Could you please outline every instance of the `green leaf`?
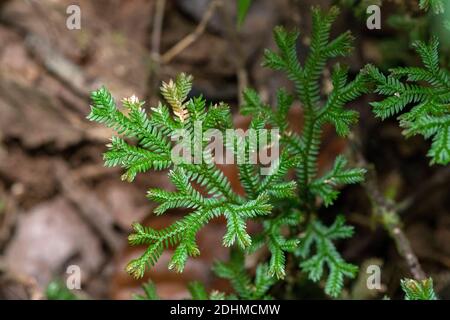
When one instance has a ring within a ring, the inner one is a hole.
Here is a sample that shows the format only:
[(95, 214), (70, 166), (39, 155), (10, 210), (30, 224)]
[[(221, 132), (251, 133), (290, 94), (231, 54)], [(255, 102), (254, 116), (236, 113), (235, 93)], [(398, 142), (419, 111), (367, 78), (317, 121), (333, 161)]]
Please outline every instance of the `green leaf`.
[(322, 177), (315, 180), (311, 183), (310, 188), (312, 193), (322, 198), (326, 207), (332, 204), (336, 199), (339, 193), (336, 189), (336, 187), (342, 185), (359, 183), (364, 180), (364, 174), (366, 173), (366, 169), (360, 168), (348, 169), (344, 169), (348, 161), (342, 156), (338, 156), (335, 161), (334, 165), (331, 171), (327, 173)]
[(59, 280), (49, 282), (45, 291), (45, 294), (48, 300), (78, 300), (79, 298), (70, 290), (68, 288), (64, 282)]
[[(317, 283), (323, 277), (325, 264), (328, 267), (329, 271), (325, 285), (325, 292), (332, 297), (338, 297), (342, 290), (344, 283), (344, 277), (354, 278), (357, 274), (358, 268), (354, 265), (345, 262), (337, 250), (332, 240), (342, 239), (351, 237), (353, 233), (353, 228), (345, 225), (345, 220), (342, 216), (338, 216), (333, 224), (329, 227), (324, 226), (319, 220), (312, 221), (308, 226), (305, 236), (301, 240), (301, 245), (298, 253), (305, 259), (300, 265), (303, 271), (308, 274), (308, 278)], [(312, 254), (312, 246), (315, 245), (316, 253)]]
[(433, 280), (430, 278), (420, 281), (415, 280), (411, 279), (401, 279), (401, 287), (405, 294), (405, 300), (437, 300), (437, 297), (434, 291), (433, 286)]
[(231, 253), (230, 259), (227, 263), (221, 262), (216, 262), (213, 267), (213, 271), (220, 277), (230, 280), (233, 288), (239, 297), (240, 299), (257, 300), (271, 298), (267, 293), (276, 280), (276, 279), (269, 275), (268, 270), (268, 266), (265, 264), (259, 264), (256, 270), (256, 273), (254, 283), (245, 270), (245, 257), (242, 251), (238, 250), (232, 250)]
[(208, 300), (208, 295), (205, 288), (203, 284), (197, 281), (193, 281), (195, 282), (190, 282), (188, 285), (189, 293), (190, 291), (193, 300)]
[(142, 287), (144, 291), (144, 295), (139, 295), (137, 294), (133, 295), (133, 299), (138, 300), (160, 300), (160, 298), (157, 293), (155, 284), (151, 281), (148, 281), (142, 285)]
[(238, 27), (241, 27), (246, 17), (250, 7), (252, 0), (237, 0), (237, 11), (238, 15), (237, 20)]
[(440, 14), (444, 12), (444, 8), (445, 8), (443, 0), (420, 0), (419, 3), (420, 10), (421, 9), (428, 11), (430, 9), (432, 10), (434, 14)]
[[(381, 95), (386, 96), (384, 100), (371, 103), (374, 113), (383, 119), (399, 114), (400, 127), (404, 128), (403, 134), (407, 137), (420, 134), (426, 139), (433, 139), (428, 155), (431, 159), (431, 164), (438, 164), (447, 165), (450, 161), (450, 142), (449, 137), (450, 115), (450, 78), (448, 70), (439, 67), (438, 43), (438, 38), (433, 37), (428, 44), (418, 41), (414, 42), (414, 47), (421, 58), (425, 68), (416, 67), (394, 68), (388, 76), (384, 76), (379, 70), (372, 66), (367, 66), (366, 71), (369, 76), (377, 85), (376, 92)], [(423, 5), (429, 6), (432, 2), (426, 1)], [(406, 106), (411, 106), (408, 111), (404, 111)], [(406, 81), (401, 80), (406, 77)]]

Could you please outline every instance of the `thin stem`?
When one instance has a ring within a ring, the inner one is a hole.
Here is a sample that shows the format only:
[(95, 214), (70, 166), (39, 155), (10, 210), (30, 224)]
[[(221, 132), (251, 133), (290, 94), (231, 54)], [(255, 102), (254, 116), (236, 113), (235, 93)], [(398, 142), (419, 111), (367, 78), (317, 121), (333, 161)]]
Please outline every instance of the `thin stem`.
[(401, 220), (396, 208), (395, 204), (384, 196), (378, 186), (376, 172), (373, 165), (368, 163), (361, 151), (361, 143), (356, 134), (352, 133), (349, 138), (351, 145), (352, 152), (355, 158), (360, 164), (368, 170), (365, 181), (363, 185), (372, 203), (373, 213), (382, 226), (386, 229), (390, 236), (394, 240), (398, 252), (405, 261), (411, 273), (416, 280), (421, 280), (426, 279), (426, 275), (422, 268), (418, 259), (412, 248), (409, 240), (403, 230)]
[(209, 21), (212, 17), (214, 13), (216, 8), (222, 3), (218, 0), (213, 0), (208, 7), (200, 22), (192, 33), (189, 34), (171, 48), (161, 56), (161, 64), (167, 64), (173, 60), (177, 55), (183, 51), (197, 40), (204, 32)]

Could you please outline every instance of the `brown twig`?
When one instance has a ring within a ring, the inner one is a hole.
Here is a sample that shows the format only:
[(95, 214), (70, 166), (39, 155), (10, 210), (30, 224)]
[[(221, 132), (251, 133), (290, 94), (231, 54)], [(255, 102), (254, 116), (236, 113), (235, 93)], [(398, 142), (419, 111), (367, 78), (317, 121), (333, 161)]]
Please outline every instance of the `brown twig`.
[(221, 0), (213, 0), (209, 5), (202, 18), (200, 22), (192, 33), (189, 34), (181, 40), (161, 56), (160, 61), (163, 64), (167, 64), (171, 62), (176, 56), (192, 44), (203, 34), (209, 21), (212, 17), (214, 13), (216, 8), (221, 5)]
[(60, 52), (51, 46), (49, 42), (34, 34), (28, 33), (25, 38), (25, 45), (28, 50), (45, 68), (50, 74), (54, 76), (63, 83), (67, 85), (68, 88), (79, 97), (85, 99), (89, 97), (87, 93), (90, 91), (91, 83), (86, 77), (83, 71)]
[(241, 41), (239, 37), (238, 30), (232, 18), (232, 13), (229, 9), (227, 10), (228, 7), (222, 6), (220, 11), (222, 19), (225, 25), (226, 36), (228, 40), (228, 44), (230, 47), (230, 51), (234, 52), (234, 54), (230, 56), (236, 71), (237, 82), (238, 102), (239, 106), (243, 104), (243, 97), (241, 93), (248, 87), (248, 76), (246, 68), (246, 60), (245, 53), (242, 46)]
[(374, 166), (368, 163), (362, 153), (361, 143), (356, 134), (351, 134), (350, 139), (352, 153), (357, 162), (368, 170), (364, 184), (363, 184), (367, 194), (371, 201), (374, 215), (387, 231), (396, 244), (397, 250), (400, 255), (405, 261), (411, 273), (416, 280), (422, 280), (426, 278), (426, 275), (422, 268), (418, 259), (412, 248), (409, 240), (403, 230), (401, 220), (398, 213), (395, 209), (396, 208), (395, 204), (384, 196), (378, 186), (376, 172)]
[(161, 37), (163, 21), (164, 18), (165, 0), (158, 0), (155, 4), (155, 12), (152, 30), (151, 44), (151, 48), (152, 58), (155, 59), (159, 59)]
[(154, 5), (155, 12), (153, 18), (152, 30), (151, 37), (151, 48), (150, 50), (151, 66), (148, 77), (147, 84), (147, 93), (146, 100), (152, 103), (153, 94), (156, 90), (160, 72), (161, 65), (160, 64), (160, 46), (162, 30), (163, 22), (164, 18), (165, 0), (158, 0)]

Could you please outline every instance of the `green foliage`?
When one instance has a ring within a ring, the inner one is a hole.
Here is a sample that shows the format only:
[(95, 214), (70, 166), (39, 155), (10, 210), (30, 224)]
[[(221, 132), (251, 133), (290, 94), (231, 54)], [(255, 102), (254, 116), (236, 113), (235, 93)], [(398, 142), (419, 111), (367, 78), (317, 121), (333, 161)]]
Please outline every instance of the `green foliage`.
[(437, 297), (434, 291), (433, 286), (433, 280), (430, 278), (420, 281), (415, 280), (411, 279), (405, 279), (401, 280), (401, 286), (405, 294), (405, 300), (437, 300)]
[(75, 295), (72, 291), (68, 289), (64, 282), (59, 280), (54, 280), (56, 281), (51, 281), (47, 286), (46, 290), (45, 291), (46, 298), (49, 300), (75, 300), (79, 299), (77, 295)]
[[(348, 55), (352, 48), (351, 46), (352, 36), (347, 32), (330, 41), (329, 36), (332, 23), (338, 15), (338, 10), (335, 6), (327, 13), (323, 13), (317, 8), (313, 8), (313, 34), (311, 38), (310, 50), (303, 67), (298, 61), (296, 51), (296, 43), (299, 33), (285, 31), (282, 27), (277, 27), (274, 32), (274, 36), (279, 49), (278, 53), (266, 50), (265, 55), (265, 65), (276, 70), (281, 70), (287, 73), (288, 77), (295, 83), (296, 93), (304, 108), (304, 128), (301, 136), (289, 130), (284, 131), (282, 139), (286, 142), (291, 152), (301, 157), (297, 165), (299, 189), (302, 190), (304, 200), (312, 192), (309, 187), (317, 177), (317, 159), (320, 147), (320, 140), (324, 125), (330, 123), (335, 126), (337, 133), (342, 136), (348, 135), (350, 128), (358, 119), (357, 112), (345, 109), (345, 104), (357, 98), (368, 90), (363, 76), (359, 73), (353, 81), (347, 81), (349, 71), (338, 64), (334, 67), (332, 74), (333, 89), (325, 103), (321, 105), (320, 80), (322, 72), (328, 59)], [(271, 123), (276, 125), (279, 118), (287, 124), (286, 119), (288, 108), (282, 107), (279, 111), (270, 113)], [(256, 111), (262, 105), (247, 98), (245, 111), (250, 110)], [(362, 177), (356, 180), (361, 181)]]
[[(376, 50), (381, 59), (376, 59), (380, 68), (387, 69), (399, 64), (404, 65), (411, 65), (415, 63), (415, 57), (413, 53), (409, 48), (410, 43), (418, 40), (423, 41), (427, 40), (431, 35), (438, 36), (442, 44), (440, 49), (441, 53), (441, 62), (449, 64), (450, 36), (450, 2), (446, 0), (406, 0), (402, 1), (380, 0), (334, 0), (334, 2), (347, 9), (352, 12), (355, 17), (359, 19), (361, 24), (365, 24), (367, 17), (367, 8), (371, 5), (379, 5), (382, 9), (382, 30), (390, 30), (383, 33), (383, 37), (372, 38), (373, 46), (370, 50)], [(389, 10), (384, 9), (386, 4), (389, 8)]]
[[(246, 230), (246, 221), (270, 214), (273, 206), (269, 203), (271, 197), (285, 198), (293, 194), (294, 183), (285, 184), (280, 182), (281, 174), (274, 173), (272, 177), (263, 179), (256, 175), (249, 177), (248, 173), (254, 169), (247, 165), (242, 166), (240, 175), (244, 185), (248, 186), (262, 179), (261, 187), (256, 188), (249, 199), (245, 199), (233, 192), (229, 181), (211, 160), (211, 151), (206, 149), (207, 141), (192, 141), (187, 143), (191, 151), (189, 155), (193, 158), (200, 153), (205, 159), (199, 164), (185, 162), (175, 163), (171, 154), (172, 146), (167, 136), (175, 133), (178, 128), (192, 133), (197, 122), (201, 120), (203, 133), (211, 127), (224, 130), (232, 122), (225, 119), (231, 117), (228, 109), (224, 104), (207, 107), (203, 98), (186, 99), (192, 85), (192, 77), (182, 74), (174, 81), (163, 83), (161, 91), (171, 109), (163, 104), (154, 109), (149, 118), (143, 109), (143, 104), (134, 97), (122, 100), (128, 114), (118, 110), (109, 92), (104, 87), (92, 94), (93, 105), (89, 119), (105, 124), (127, 137), (137, 139), (137, 145), (133, 145), (118, 137), (113, 137), (104, 156), (106, 166), (122, 166), (127, 170), (123, 176), (124, 180), (132, 181), (138, 173), (154, 170), (170, 169), (169, 177), (178, 191), (172, 192), (156, 188), (148, 191), (148, 198), (161, 204), (154, 211), (159, 215), (172, 208), (187, 208), (193, 211), (167, 228), (160, 230), (144, 227), (137, 223), (133, 225), (134, 233), (128, 237), (131, 245), (149, 245), (143, 256), (131, 261), (126, 268), (128, 272), (138, 278), (142, 277), (146, 268), (154, 265), (161, 255), (164, 249), (176, 248), (168, 267), (181, 273), (189, 256), (194, 257), (200, 254), (196, 241), (196, 233), (212, 219), (222, 215), (227, 219), (227, 231), (223, 239), (223, 245), (227, 247), (237, 244), (244, 249), (251, 244), (251, 239)], [(277, 166), (284, 169), (287, 159), (282, 158)], [(200, 193), (198, 187), (206, 189), (207, 195)]]
[[(304, 271), (308, 273), (308, 278), (314, 281), (319, 281), (324, 273), (324, 265), (328, 265), (329, 272), (325, 287), (325, 292), (333, 297), (337, 297), (340, 293), (344, 284), (344, 276), (352, 278), (356, 276), (358, 269), (356, 266), (345, 262), (336, 249), (332, 241), (334, 240), (348, 238), (353, 235), (353, 227), (345, 226), (345, 220), (342, 216), (338, 216), (333, 224), (329, 227), (324, 226), (320, 221), (315, 221), (310, 223), (302, 240), (302, 246), (298, 253), (305, 258), (310, 257), (302, 262), (301, 266)], [(311, 255), (313, 244), (315, 247), (315, 254)]]
[(323, 199), (325, 207), (331, 205), (337, 198), (340, 192), (334, 188), (338, 185), (353, 184), (363, 181), (362, 180), (366, 170), (361, 168), (345, 169), (347, 161), (343, 156), (338, 156), (335, 161), (333, 168), (330, 171), (320, 178), (316, 179), (310, 186), (312, 192), (316, 195)]
[(144, 295), (135, 294), (133, 297), (135, 300), (159, 300), (160, 298), (157, 293), (155, 284), (151, 281), (147, 281), (149, 282), (143, 284), (142, 286), (144, 293)]
[[(358, 119), (358, 112), (346, 108), (346, 104), (368, 91), (366, 79), (360, 72), (350, 81), (347, 67), (336, 64), (331, 74), (332, 90), (327, 96), (321, 93), (322, 77), (330, 59), (347, 56), (352, 50), (352, 36), (348, 31), (330, 40), (331, 26), (340, 11), (335, 7), (326, 12), (312, 8), (313, 26), (309, 54), (303, 63), (298, 60), (296, 49), (299, 32), (289, 32), (280, 27), (275, 28), (274, 37), (278, 48), (277, 52), (266, 50), (264, 65), (284, 72), (295, 85), (295, 96), (303, 106), (304, 126), (300, 135), (289, 128), (288, 114), (294, 98), (283, 89), (278, 90), (276, 108), (266, 105), (254, 90), (248, 89), (243, 93), (245, 102), (240, 112), (253, 115), (250, 128), (257, 131), (256, 141), (249, 135), (226, 136), (225, 145), (241, 157), (236, 151), (244, 149), (244, 162), (238, 162), (239, 178), (246, 195), (239, 195), (232, 190), (230, 182), (213, 162), (214, 156), (208, 148), (209, 139), (195, 140), (197, 124), (201, 123), (201, 133), (214, 129), (224, 132), (232, 127), (231, 115), (227, 105), (208, 105), (202, 97), (188, 98), (193, 78), (183, 74), (161, 86), (161, 93), (167, 103), (161, 103), (148, 114), (144, 111), (143, 103), (133, 96), (122, 101), (125, 111), (119, 110), (109, 92), (104, 87), (92, 93), (92, 109), (88, 118), (116, 130), (121, 137), (113, 137), (104, 158), (106, 166), (122, 166), (125, 170), (123, 180), (132, 181), (138, 174), (153, 170), (169, 170), (169, 178), (177, 190), (171, 191), (155, 188), (148, 190), (148, 198), (160, 205), (153, 212), (158, 215), (166, 214), (170, 209), (181, 208), (187, 209), (185, 216), (166, 228), (158, 230), (135, 223), (129, 241), (131, 245), (147, 245), (146, 251), (127, 265), (127, 271), (137, 278), (142, 277), (146, 269), (155, 265), (165, 249), (174, 250), (168, 267), (182, 273), (188, 257), (197, 257), (201, 252), (196, 242), (196, 234), (211, 220), (223, 215), (227, 222), (222, 244), (226, 247), (233, 247), (230, 262), (217, 262), (214, 268), (217, 274), (231, 281), (239, 299), (269, 299), (268, 291), (277, 280), (285, 277), (288, 256), (317, 283), (324, 276), (323, 265), (327, 265), (329, 270), (325, 291), (332, 296), (338, 296), (343, 286), (344, 277), (355, 277), (356, 267), (345, 262), (336, 249), (332, 241), (349, 237), (353, 229), (345, 226), (342, 218), (338, 218), (332, 226), (327, 228), (319, 220), (318, 213), (322, 206), (330, 206), (337, 198), (340, 186), (362, 182), (365, 169), (347, 168), (347, 160), (339, 155), (330, 171), (322, 175), (318, 175), (318, 158), (323, 130), (326, 125), (334, 126), (338, 135), (346, 137)], [(270, 165), (267, 176), (261, 174), (262, 165), (250, 161), (250, 154), (270, 148), (275, 137), (262, 141), (259, 131), (268, 127), (280, 130), (280, 157)], [(254, 279), (245, 270), (245, 255), (259, 249), (269, 251), (268, 263), (258, 263)], [(195, 299), (205, 299), (209, 296), (199, 283), (194, 283), (188, 287)], [(249, 235), (246, 227), (249, 220), (261, 223), (262, 231)], [(173, 138), (177, 138), (181, 129), (195, 139), (183, 139), (174, 145)], [(180, 145), (189, 151), (181, 156), (173, 150)], [(220, 293), (210, 293), (209, 298), (234, 298)], [(295, 179), (288, 178), (291, 171), (295, 172)], [(194, 161), (200, 155), (201, 161)]]
[(248, 251), (252, 253), (261, 247), (266, 243), (267, 244), (267, 248), (271, 253), (271, 258), (269, 262), (268, 273), (272, 276), (274, 275), (280, 279), (285, 277), (285, 270), (286, 252), (293, 252), (298, 246), (300, 242), (298, 239), (286, 239), (282, 233), (282, 228), (286, 226), (294, 226), (298, 225), (301, 216), (298, 211), (293, 211), (286, 214), (280, 214), (274, 218), (263, 221), (263, 232), (253, 237), (251, 246)]
[(444, 12), (445, 4), (444, 5), (444, 0), (420, 0), (419, 3), (419, 7), (427, 11), (431, 9), (431, 11), (435, 14), (440, 14)]
[(242, 26), (243, 23), (247, 15), (247, 14), (252, 2), (252, 0), (237, 0), (237, 21), (238, 27)]
[(200, 282), (194, 281), (196, 282), (191, 282), (188, 286), (189, 291), (191, 294), (193, 300), (208, 300), (208, 295), (204, 286)]
[[(279, 52), (266, 50), (264, 65), (274, 69), (284, 71), (295, 84), (296, 94), (303, 106), (304, 118), (304, 127), (300, 135), (289, 129), (287, 117), (292, 98), (282, 90), (278, 92), (276, 109), (264, 104), (253, 89), (244, 92), (245, 104), (242, 111), (245, 114), (264, 114), (272, 125), (282, 129), (281, 138), (288, 151), (294, 158), (293, 164), (296, 170), (300, 201), (299, 210), (312, 213), (319, 209), (315, 204), (315, 196), (323, 200), (325, 206), (331, 205), (339, 194), (336, 188), (340, 185), (357, 183), (363, 180), (365, 169), (344, 169), (347, 162), (343, 156), (338, 157), (331, 171), (322, 176), (317, 176), (317, 162), (323, 128), (328, 122), (334, 126), (338, 135), (345, 137), (349, 134), (351, 126), (359, 119), (356, 111), (345, 109), (345, 105), (368, 91), (366, 77), (360, 73), (352, 80), (348, 81), (348, 69), (338, 64), (334, 66), (331, 78), (333, 89), (323, 104), (320, 90), (322, 73), (328, 59), (349, 55), (352, 48), (351, 43), (353, 39), (349, 32), (340, 35), (333, 40), (329, 39), (331, 26), (338, 14), (338, 9), (334, 7), (328, 12), (323, 12), (316, 8), (312, 9), (313, 29), (309, 53), (303, 65), (297, 60), (296, 43), (299, 36), (299, 32), (288, 32), (280, 27), (275, 28), (274, 35)], [(322, 239), (318, 243), (318, 249), (325, 250), (314, 256), (319, 266), (328, 263), (331, 271), (325, 290), (330, 295), (337, 296), (342, 289), (344, 276), (353, 277), (356, 272), (356, 267), (345, 263), (336, 251), (331, 241), (340, 237), (327, 239), (312, 236), (306, 239)], [(285, 244), (276, 226), (265, 226), (265, 233), (272, 229), (270, 234), (276, 241), (266, 241), (272, 254), (270, 272), (282, 275), (283, 270), (277, 270), (276, 266), (284, 263), (284, 254), (276, 254)], [(304, 239), (299, 241), (303, 258), (308, 259), (311, 253)], [(300, 264), (303, 270), (310, 273), (310, 278), (315, 281), (321, 280), (322, 272), (312, 278), (310, 267), (312, 262)], [(312, 219), (306, 230), (320, 229), (320, 220)], [(290, 250), (296, 246), (292, 241), (287, 243)], [(269, 219), (265, 224), (270, 224)], [(315, 234), (309, 231), (310, 235)]]
[[(432, 138), (432, 144), (428, 154), (432, 163), (447, 165), (450, 160), (450, 75), (447, 69), (439, 68), (438, 45), (438, 38), (433, 38), (428, 45), (419, 41), (414, 43), (414, 47), (420, 56), (425, 67), (405, 67), (391, 69), (388, 76), (383, 75), (375, 66), (368, 66), (367, 71), (371, 78), (376, 82), (376, 93), (386, 96), (384, 100), (371, 103), (375, 115), (383, 120), (397, 114), (405, 136), (423, 135), (425, 139)], [(402, 113), (408, 107), (412, 107)]]
[(269, 267), (265, 264), (259, 264), (256, 269), (256, 273), (253, 283), (251, 278), (247, 273), (245, 269), (245, 257), (243, 252), (239, 250), (232, 250), (230, 260), (228, 263), (218, 262), (214, 265), (213, 270), (219, 277), (229, 279), (239, 299), (249, 300), (270, 299), (272, 298), (267, 293), (270, 288), (277, 280), (268, 273)]

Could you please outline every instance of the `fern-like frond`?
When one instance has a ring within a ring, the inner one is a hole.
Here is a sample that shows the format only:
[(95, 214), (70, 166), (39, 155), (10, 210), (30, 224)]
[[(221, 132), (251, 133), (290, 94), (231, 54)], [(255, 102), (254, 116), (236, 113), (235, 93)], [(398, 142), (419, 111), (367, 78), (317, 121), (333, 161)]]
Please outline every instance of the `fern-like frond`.
[(192, 87), (192, 76), (182, 73), (177, 76), (175, 81), (171, 80), (168, 82), (163, 82), (161, 89), (161, 93), (166, 100), (172, 108), (173, 112), (177, 118), (181, 123), (185, 122), (189, 115), (185, 102), (190, 91)]
[(445, 0), (420, 0), (419, 3), (419, 7), (422, 9), (427, 10), (427, 11), (431, 9), (432, 10), (434, 14), (439, 14), (443, 13), (445, 8), (444, 1)]
[[(315, 7), (312, 11), (313, 29), (310, 39), (310, 48), (305, 60), (300, 63), (297, 53), (298, 32), (278, 27), (273, 32), (278, 51), (265, 51), (265, 65), (284, 72), (294, 84), (295, 95), (303, 109), (303, 127), (300, 134), (290, 128), (290, 111), (294, 98), (283, 89), (277, 90), (275, 107), (265, 103), (255, 90), (245, 89), (241, 113), (252, 116), (249, 134), (228, 133), (233, 124), (230, 108), (224, 103), (210, 104), (202, 97), (189, 97), (193, 78), (185, 73), (161, 85), (161, 94), (165, 101), (158, 104), (147, 115), (141, 102), (135, 96), (122, 100), (124, 110), (118, 109), (110, 93), (104, 87), (92, 93), (92, 108), (88, 118), (116, 130), (119, 136), (113, 137), (104, 156), (106, 166), (121, 166), (125, 171), (123, 178), (132, 181), (137, 174), (153, 170), (168, 170), (171, 183), (175, 186), (175, 191), (152, 187), (146, 197), (157, 203), (154, 214), (167, 214), (170, 209), (184, 209), (184, 217), (159, 230), (136, 223), (128, 239), (130, 244), (147, 246), (145, 251), (127, 264), (126, 271), (140, 279), (147, 269), (155, 265), (165, 250), (172, 250), (172, 256), (167, 267), (180, 273), (184, 270), (187, 260), (200, 254), (196, 239), (199, 231), (213, 219), (220, 216), (226, 219), (226, 229), (222, 242), (223, 246), (232, 248), (229, 263), (218, 262), (214, 268), (218, 275), (231, 281), (237, 296), (215, 292), (209, 293), (200, 283), (190, 283), (189, 288), (194, 299), (268, 299), (270, 289), (277, 280), (286, 277), (288, 254), (298, 253), (304, 258), (301, 267), (316, 282), (323, 276), (325, 265), (329, 271), (324, 291), (336, 297), (341, 290), (345, 276), (352, 277), (356, 272), (356, 267), (344, 261), (333, 244), (333, 240), (349, 237), (353, 229), (345, 226), (340, 216), (331, 227), (324, 226), (316, 217), (320, 205), (315, 196), (322, 198), (325, 206), (330, 205), (338, 195), (337, 187), (362, 181), (364, 169), (347, 168), (344, 157), (338, 157), (332, 169), (322, 177), (317, 176), (319, 155), (323, 128), (330, 124), (334, 126), (338, 135), (346, 137), (358, 119), (358, 112), (346, 108), (347, 104), (368, 91), (367, 77), (360, 73), (350, 80), (347, 68), (336, 64), (331, 73), (332, 90), (326, 95), (320, 91), (329, 59), (347, 56), (352, 49), (353, 39), (349, 31), (330, 39), (332, 25), (339, 12), (336, 7), (323, 11)], [(407, 96), (393, 99), (387, 107), (379, 106), (380, 112), (388, 115), (401, 111), (408, 103), (420, 101), (430, 96), (431, 91), (416, 84), (404, 84), (401, 80), (409, 72), (410, 79), (426, 81), (444, 91), (449, 75), (436, 68), (436, 60), (433, 54), (436, 44), (424, 47), (417, 45), (417, 49), (424, 57), (426, 70), (397, 70), (395, 76), (387, 77), (373, 68), (372, 72), (381, 84), (379, 90), (381, 94), (395, 95), (401, 89)], [(438, 111), (450, 94), (443, 94), (428, 103), (433, 105), (433, 114), (423, 112), (430, 107), (423, 104), (414, 109), (414, 116), (402, 117), (402, 123), (409, 134), (421, 133), (434, 138), (441, 157), (446, 157), (444, 145), (448, 144), (448, 136), (439, 136), (440, 127), (446, 124), (441, 119)], [(216, 131), (225, 133), (224, 146), (232, 152), (237, 164), (239, 180), (246, 194), (236, 193), (231, 182), (214, 161), (218, 154), (211, 147)], [(271, 254), (265, 263), (258, 263), (254, 277), (249, 275), (245, 269), (245, 255), (263, 247)], [(247, 227), (250, 220), (260, 223), (263, 228), (254, 234), (249, 234)], [(310, 221), (303, 236), (299, 236), (303, 226), (303, 214)], [(415, 119), (428, 114), (428, 122), (423, 124)], [(149, 286), (147, 296), (155, 297), (154, 287)], [(260, 159), (270, 155), (272, 161), (268, 164)], [(265, 134), (266, 129), (273, 129), (268, 138)], [(278, 159), (273, 156), (279, 151)]]
[[(376, 84), (376, 93), (387, 97), (383, 100), (371, 103), (374, 113), (382, 119), (397, 115), (406, 136), (421, 135), (426, 139), (431, 138), (432, 142), (428, 155), (431, 159), (431, 163), (446, 165), (450, 162), (450, 139), (449, 134), (450, 126), (449, 122), (450, 112), (450, 78), (448, 70), (439, 67), (438, 44), (438, 39), (434, 36), (429, 44), (418, 41), (414, 43), (414, 47), (422, 60), (424, 67), (393, 68), (388, 76), (384, 76), (376, 67), (369, 66), (365, 69)], [(405, 111), (406, 106), (411, 109)], [(406, 81), (401, 80), (406, 77)]]
[(229, 280), (233, 288), (240, 299), (249, 300), (270, 299), (270, 297), (267, 293), (276, 280), (269, 274), (267, 265), (263, 264), (258, 265), (255, 276), (254, 283), (245, 269), (245, 257), (242, 251), (238, 250), (232, 250), (230, 258), (228, 262), (216, 262), (213, 267), (213, 270), (216, 274), (218, 276)]
[(334, 39), (330, 40), (331, 27), (339, 12), (338, 7), (332, 7), (328, 12), (324, 12), (317, 8), (313, 8), (312, 13), (313, 26), (309, 52), (303, 66), (298, 62), (295, 44), (299, 35), (297, 32), (288, 32), (281, 27), (275, 28), (274, 35), (279, 52), (266, 51), (264, 64), (276, 70), (281, 70), (285, 72), (295, 85), (297, 95), (304, 109), (304, 124), (301, 137), (287, 130), (285, 119), (288, 107), (284, 107), (277, 117), (278, 113), (262, 103), (254, 93), (250, 91), (245, 94), (246, 104), (244, 109), (248, 112), (255, 112), (258, 108), (267, 114), (272, 123), (282, 128), (282, 141), (287, 144), (287, 150), (300, 157), (297, 167), (298, 185), (302, 199), (306, 200), (309, 196), (309, 187), (317, 173), (317, 157), (319, 153), (321, 136), (323, 127), (326, 123), (332, 123), (339, 135), (345, 136), (349, 133), (351, 126), (357, 122), (358, 114), (354, 111), (344, 109), (345, 105), (368, 91), (368, 87), (364, 75), (358, 74), (354, 80), (347, 82), (348, 69), (336, 64), (332, 76), (333, 89), (325, 103), (321, 103), (321, 76), (327, 61), (331, 58), (346, 56), (351, 52), (353, 38), (349, 32), (343, 33)]
[(335, 161), (333, 168), (327, 173), (323, 176), (313, 181), (310, 186), (311, 192), (318, 196), (323, 200), (326, 207), (332, 204), (336, 199), (339, 193), (339, 191), (335, 188), (340, 185), (353, 184), (362, 182), (364, 179), (364, 175), (367, 169), (361, 168), (344, 169), (348, 161), (342, 156), (338, 156)]
[(405, 300), (437, 300), (437, 297), (434, 291), (433, 284), (433, 280), (430, 278), (420, 281), (415, 280), (411, 279), (401, 279), (401, 286), (405, 294)]
[(249, 249), (250, 252), (254, 252), (260, 248), (262, 244), (267, 243), (267, 247), (271, 254), (268, 270), (268, 273), (272, 276), (276, 276), (279, 280), (285, 277), (285, 272), (286, 252), (292, 252), (299, 246), (299, 239), (287, 239), (282, 233), (283, 228), (297, 225), (300, 220), (300, 214), (295, 210), (285, 214), (280, 214), (273, 218), (265, 220), (263, 223), (263, 232), (253, 237), (253, 241), (252, 245)]
[(152, 281), (148, 281), (142, 285), (142, 288), (144, 292), (144, 295), (137, 294), (133, 295), (133, 299), (138, 300), (160, 300), (160, 298), (156, 291), (156, 287), (154, 283)]
[(156, 153), (143, 148), (131, 145), (126, 142), (122, 139), (117, 137), (113, 137), (110, 144), (108, 145), (109, 149), (104, 155), (105, 166), (111, 167), (116, 166), (120, 166), (126, 169), (126, 173), (122, 176), (122, 180), (133, 181), (137, 173), (145, 172), (151, 169), (156, 170), (160, 170), (167, 169), (172, 163), (169, 155)]
[[(338, 216), (333, 224), (329, 227), (327, 227), (317, 220), (311, 222), (308, 226), (305, 236), (301, 239), (301, 243), (299, 253), (305, 259), (300, 265), (303, 271), (307, 273), (309, 278), (316, 283), (323, 277), (325, 264), (329, 270), (325, 286), (325, 292), (333, 297), (337, 297), (341, 293), (344, 283), (344, 277), (354, 278), (358, 270), (357, 267), (344, 261), (332, 241), (334, 240), (347, 238), (352, 236), (353, 232), (353, 228), (345, 225), (345, 220), (342, 216)], [(315, 248), (315, 253), (312, 252), (313, 244)]]

